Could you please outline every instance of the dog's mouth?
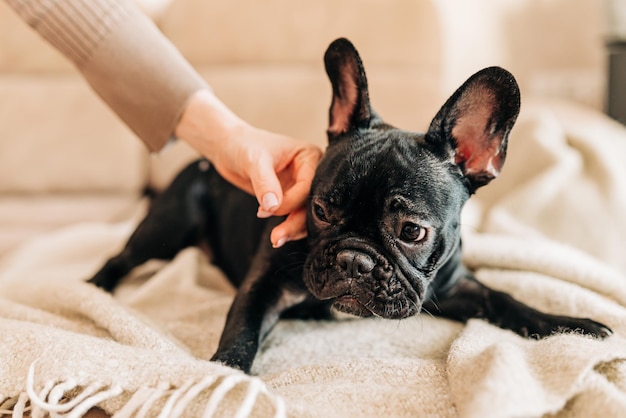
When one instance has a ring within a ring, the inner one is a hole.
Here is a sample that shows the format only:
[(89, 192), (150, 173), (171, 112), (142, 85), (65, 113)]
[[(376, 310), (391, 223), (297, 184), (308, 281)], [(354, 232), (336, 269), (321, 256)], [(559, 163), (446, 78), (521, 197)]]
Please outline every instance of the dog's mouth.
[(357, 297), (352, 295), (344, 295), (333, 300), (332, 307), (340, 312), (361, 317), (370, 317), (374, 316), (389, 319), (403, 319), (414, 315), (418, 313), (420, 309), (419, 303), (411, 302), (409, 298), (403, 297), (396, 298), (392, 301), (383, 301), (372, 299), (364, 302)]
[(361, 317), (369, 317), (375, 314), (363, 304), (355, 297), (350, 295), (346, 295), (335, 299), (333, 302), (332, 306), (339, 311), (345, 313)]

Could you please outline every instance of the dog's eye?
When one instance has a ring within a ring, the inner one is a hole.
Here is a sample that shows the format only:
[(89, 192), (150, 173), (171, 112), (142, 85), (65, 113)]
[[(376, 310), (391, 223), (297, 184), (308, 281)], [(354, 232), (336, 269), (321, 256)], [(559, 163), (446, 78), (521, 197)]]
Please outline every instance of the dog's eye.
[(316, 203), (314, 203), (313, 211), (315, 215), (320, 221), (328, 223), (328, 219), (327, 219), (325, 210), (322, 206)]
[(414, 223), (407, 222), (403, 224), (400, 236), (401, 239), (406, 242), (418, 242), (424, 239), (426, 233), (426, 229)]

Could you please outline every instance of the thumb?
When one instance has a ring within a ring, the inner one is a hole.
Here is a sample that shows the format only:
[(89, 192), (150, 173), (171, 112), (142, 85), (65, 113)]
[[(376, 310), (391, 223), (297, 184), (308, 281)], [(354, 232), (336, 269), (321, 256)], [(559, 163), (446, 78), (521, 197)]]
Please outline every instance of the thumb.
[(273, 162), (269, 156), (262, 156), (258, 161), (254, 163), (250, 171), (250, 179), (254, 193), (260, 206), (258, 216), (261, 217), (268, 217), (272, 215), (275, 210), (279, 207), (282, 201), (283, 195), (280, 183), (274, 169)]

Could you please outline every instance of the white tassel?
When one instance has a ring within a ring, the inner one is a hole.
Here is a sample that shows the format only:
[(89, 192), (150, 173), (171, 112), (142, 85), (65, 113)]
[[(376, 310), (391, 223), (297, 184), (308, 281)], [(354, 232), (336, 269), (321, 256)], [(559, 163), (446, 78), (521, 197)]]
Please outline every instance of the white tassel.
[(118, 396), (124, 391), (120, 385), (114, 385), (111, 389), (104, 391), (98, 393), (86, 399), (81, 403), (76, 406), (70, 413), (66, 415), (66, 418), (80, 418), (85, 415), (87, 411), (101, 402)]
[[(221, 382), (212, 388), (202, 416), (208, 418), (213, 417), (220, 405), (232, 389), (244, 381), (248, 384), (246, 394), (237, 411), (235, 418), (246, 418), (250, 416), (257, 402), (260, 392), (267, 396), (275, 408), (274, 418), (286, 418), (286, 411), (283, 399), (272, 395), (261, 380), (240, 374), (208, 376), (197, 382), (190, 380), (177, 389), (171, 391), (169, 382), (161, 382), (154, 388), (143, 387), (137, 390), (119, 411), (115, 414), (113, 418), (144, 418), (159, 399), (169, 395), (160, 413), (158, 418), (178, 418), (183, 414), (186, 407), (203, 392), (208, 390), (221, 379)], [(26, 383), (26, 391), (18, 397), (5, 399), (0, 395), (0, 415), (12, 414), (14, 418), (23, 418), (24, 413), (33, 410), (28, 414), (33, 418), (40, 418), (48, 414), (54, 417), (64, 414), (63, 418), (79, 418), (101, 402), (120, 396), (124, 391), (121, 385), (106, 385), (95, 382), (85, 387), (82, 391), (71, 398), (66, 397), (68, 392), (80, 387), (75, 379), (68, 379), (62, 382), (47, 381), (38, 394), (35, 390), (35, 360), (29, 367)]]
[(258, 397), (259, 392), (262, 393), (270, 399), (275, 409), (274, 418), (287, 418), (286, 411), (284, 402), (282, 398), (274, 395), (269, 392), (265, 383), (258, 379), (254, 379), (250, 382), (250, 386), (247, 394), (235, 417), (236, 418), (240, 418), (249, 417), (252, 411)]
[[(181, 395), (186, 391), (193, 385), (193, 380), (188, 380), (179, 388), (173, 391), (163, 408), (161, 412), (157, 418), (169, 418), (173, 415), (171, 413), (172, 409)], [(127, 418), (125, 417), (119, 417), (115, 416), (114, 418)]]
[[(68, 412), (86, 398), (97, 391), (101, 385), (97, 384), (93, 384), (89, 386), (73, 399), (66, 403), (62, 404), (57, 404), (63, 395), (59, 390), (55, 391), (54, 403), (47, 402), (36, 393), (34, 387), (34, 371), (37, 360), (35, 360), (29, 367), (26, 384), (26, 391), (32, 404), (45, 411), (59, 413)], [(74, 381), (74, 387), (69, 385), (70, 381), (58, 385), (66, 390), (71, 390), (76, 387), (76, 383)]]
[[(70, 380), (59, 384), (53, 389), (54, 383), (48, 382), (41, 392), (41, 396), (35, 392), (34, 385), (34, 372), (37, 359), (29, 367), (26, 384), (26, 399), (30, 399), (31, 404), (48, 413), (60, 413), (69, 412), (66, 418), (80, 418), (91, 408), (103, 401), (120, 395), (123, 391), (120, 385), (115, 385), (109, 389), (96, 393), (99, 390), (103, 389), (103, 385), (96, 383), (90, 385), (78, 395), (66, 403), (62, 404), (58, 403), (63, 396), (63, 392), (76, 388), (76, 382)], [(19, 401), (13, 412), (14, 416), (19, 413), (18, 417), (21, 417), (23, 413), (18, 411)], [(45, 399), (47, 394), (53, 395), (48, 403)]]
[(14, 405), (13, 410), (13, 418), (23, 418), (25, 412), (29, 411), (27, 410), (26, 404), (28, 400), (28, 395), (25, 393), (21, 393), (16, 404)]
[(48, 402), (52, 404), (58, 404), (61, 400), (65, 394), (67, 392), (77, 387), (78, 386), (77, 382), (73, 379), (69, 379), (65, 381), (57, 384), (50, 392), (48, 398)]
[[(31, 414), (32, 418), (43, 418), (47, 412), (31, 402), (31, 408), (32, 406)], [(45, 399), (49, 394), (51, 389), (54, 387), (55, 383), (54, 381), (48, 381), (44, 386), (44, 388), (40, 391), (39, 396), (40, 398)]]
[(146, 387), (143, 387), (138, 389), (124, 405), (120, 410), (115, 413), (114, 418), (128, 418), (132, 417), (134, 413), (145, 401), (150, 395), (150, 389)]
[(165, 382), (160, 382), (156, 389), (152, 389), (152, 393), (150, 395), (143, 404), (135, 416), (135, 418), (143, 418), (146, 416), (150, 409), (157, 400), (167, 394), (170, 385)]
[(274, 401), (274, 405), (276, 409), (276, 412), (274, 416), (276, 418), (286, 418), (287, 416), (286, 411), (286, 407), (284, 401), (281, 397), (279, 397), (271, 396), (272, 400)]
[(232, 375), (227, 377), (214, 389), (203, 414), (203, 418), (209, 418), (213, 417), (219, 405), (228, 392), (234, 387), (241, 382), (247, 378), (242, 375)]
[(248, 386), (248, 390), (245, 398), (237, 412), (234, 418), (245, 418), (249, 417), (256, 402), (259, 393), (265, 385), (257, 379), (251, 379)]
[(220, 376), (207, 376), (198, 383), (190, 387), (186, 392), (175, 405), (172, 411), (171, 418), (176, 418), (180, 416), (183, 412), (186, 406), (198, 395), (204, 390), (212, 385)]

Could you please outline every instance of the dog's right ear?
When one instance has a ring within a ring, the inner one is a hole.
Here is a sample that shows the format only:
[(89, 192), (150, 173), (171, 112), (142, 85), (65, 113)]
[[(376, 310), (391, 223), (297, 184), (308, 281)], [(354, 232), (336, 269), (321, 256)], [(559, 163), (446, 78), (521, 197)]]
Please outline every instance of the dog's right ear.
[(330, 44), (324, 56), (325, 68), (332, 84), (333, 96), (329, 114), (329, 126), (327, 131), (330, 142), (347, 132), (357, 128), (369, 126), (372, 116), (366, 76), (362, 62), (356, 49), (350, 41), (344, 38), (339, 38)]

